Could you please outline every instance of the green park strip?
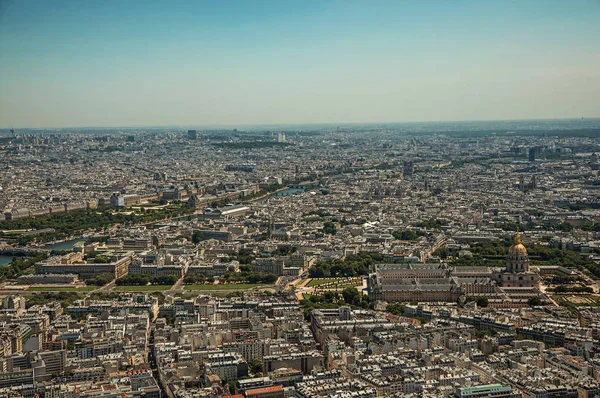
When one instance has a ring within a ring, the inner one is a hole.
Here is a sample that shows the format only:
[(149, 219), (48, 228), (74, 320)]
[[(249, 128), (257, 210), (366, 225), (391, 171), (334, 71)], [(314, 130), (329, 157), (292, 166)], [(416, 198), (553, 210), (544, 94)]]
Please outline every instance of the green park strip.
[[(359, 289), (361, 288), (361, 283), (354, 284), (350, 283), (346, 283), (346, 284), (337, 285), (333, 287), (326, 286), (321, 289), (330, 290), (342, 290), (349, 287), (353, 287)], [(324, 285), (318, 285), (314, 287), (318, 289)]]
[(325, 284), (333, 282), (338, 278), (312, 278), (307, 285), (307, 287), (311, 287)]
[(358, 286), (362, 285), (362, 282), (359, 278), (356, 283), (350, 282), (348, 278), (312, 278), (306, 287), (313, 287), (327, 284), (335, 282), (341, 283), (340, 287), (354, 286)]
[(171, 289), (172, 285), (148, 285), (146, 286), (115, 286), (113, 289), (114, 292), (145, 292), (162, 291), (166, 291)]
[(204, 285), (203, 283), (198, 285), (186, 285), (184, 289), (186, 290), (190, 290), (194, 291), (199, 290), (213, 291), (220, 290), (246, 290), (258, 287), (273, 286), (268, 284), (208, 284)]
[(600, 297), (588, 294), (565, 294), (563, 295), (552, 295), (552, 297), (556, 303), (560, 305), (568, 308), (583, 307), (596, 307), (600, 306)]
[(100, 287), (92, 286), (84, 286), (80, 287), (72, 286), (63, 286), (57, 287), (47, 286), (37, 286), (35, 287), (31, 287), (26, 291), (37, 292), (88, 292), (93, 291), (98, 289)]

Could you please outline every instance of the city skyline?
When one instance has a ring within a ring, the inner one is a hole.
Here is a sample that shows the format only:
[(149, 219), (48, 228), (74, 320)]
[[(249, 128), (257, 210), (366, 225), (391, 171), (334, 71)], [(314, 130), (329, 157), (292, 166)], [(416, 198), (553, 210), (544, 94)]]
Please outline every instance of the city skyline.
[(161, 126), (386, 123), (484, 120), (573, 119), (598, 117), (600, 84), (600, 55), (595, 49), (600, 30), (594, 20), (600, 5), (593, 1), (568, 4), (561, 2), (432, 2), (427, 4), (383, 2), (368, 5), (360, 2), (270, 2), (221, 4), (183, 1), (166, 4), (138, 2), (45, 2), (26, 1), (4, 3), (0, 10), (0, 74), (0, 127), (23, 128)]

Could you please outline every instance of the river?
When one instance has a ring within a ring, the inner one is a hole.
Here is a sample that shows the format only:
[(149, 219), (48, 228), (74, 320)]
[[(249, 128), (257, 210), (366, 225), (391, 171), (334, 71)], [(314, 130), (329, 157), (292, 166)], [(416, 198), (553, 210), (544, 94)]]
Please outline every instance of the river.
[(304, 188), (299, 188), (291, 187), (282, 191), (269, 195), (269, 197), (282, 197), (295, 194), (298, 193), (304, 192), (307, 190)]
[(0, 255), (0, 266), (5, 266), (9, 264), (12, 261), (13, 257), (12, 255)]
[(72, 249), (74, 245), (78, 242), (85, 240), (80, 238), (79, 239), (75, 239), (66, 241), (59, 243), (46, 245), (45, 248), (55, 250), (67, 250)]

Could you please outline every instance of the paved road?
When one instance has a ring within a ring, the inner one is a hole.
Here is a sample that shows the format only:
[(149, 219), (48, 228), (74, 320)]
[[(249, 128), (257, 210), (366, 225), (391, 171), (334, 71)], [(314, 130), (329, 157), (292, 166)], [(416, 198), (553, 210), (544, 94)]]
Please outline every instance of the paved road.
[(114, 279), (108, 284), (103, 286), (96, 290), (91, 292), (92, 293), (103, 293), (110, 292), (116, 285), (116, 279)]
[(164, 292), (165, 295), (169, 295), (169, 296), (184, 292), (184, 288), (183, 283), (184, 278), (182, 275), (182, 277), (178, 279), (175, 283), (169, 290), (165, 291)]

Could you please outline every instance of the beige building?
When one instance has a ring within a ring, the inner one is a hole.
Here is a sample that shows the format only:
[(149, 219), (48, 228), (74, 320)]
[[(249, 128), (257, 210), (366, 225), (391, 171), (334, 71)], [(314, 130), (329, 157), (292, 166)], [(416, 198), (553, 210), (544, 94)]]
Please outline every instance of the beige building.
[(534, 288), (539, 289), (539, 274), (536, 273), (530, 270), (528, 253), (521, 240), (521, 236), (518, 232), (515, 236), (515, 242), (509, 249), (509, 253), (506, 259), (506, 266), (505, 270), (494, 274), (494, 278), (501, 287), (510, 287), (514, 288), (523, 287)]

